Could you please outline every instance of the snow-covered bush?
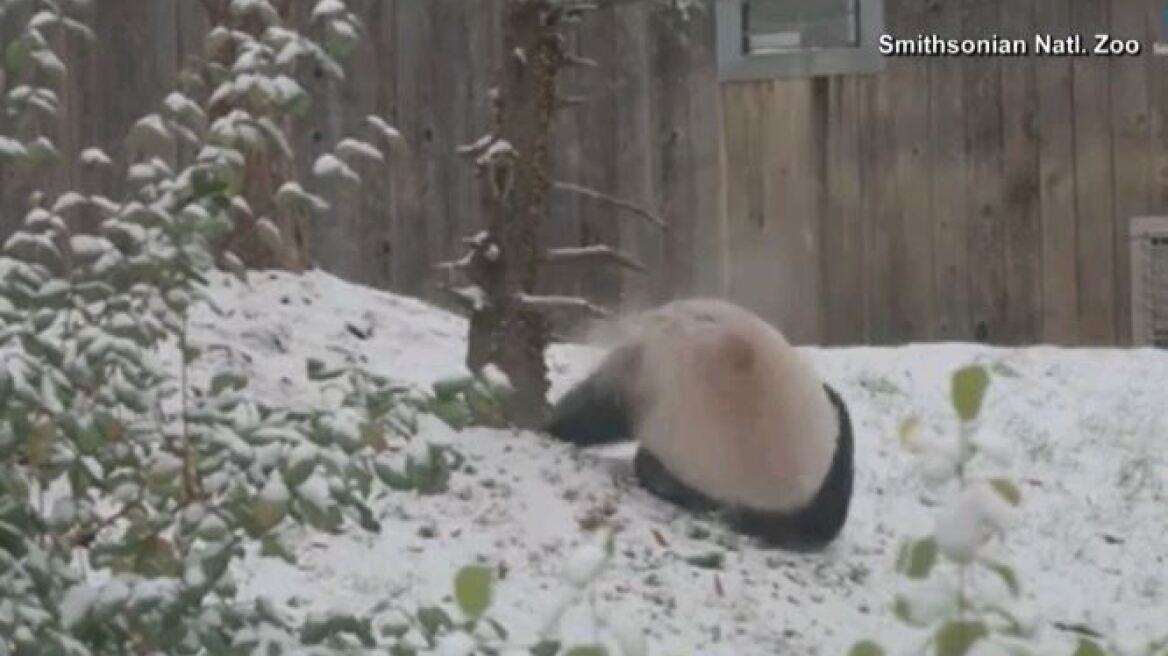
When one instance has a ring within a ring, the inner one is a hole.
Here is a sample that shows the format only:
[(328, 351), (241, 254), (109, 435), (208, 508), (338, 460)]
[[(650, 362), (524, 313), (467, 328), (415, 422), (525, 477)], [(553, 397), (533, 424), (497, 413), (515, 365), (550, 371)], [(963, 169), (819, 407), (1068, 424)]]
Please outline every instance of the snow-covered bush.
[(57, 147), (45, 134), (55, 120), (60, 109), (59, 88), (67, 67), (52, 47), (54, 36), (62, 32), (93, 40), (93, 33), (76, 15), (89, 4), (87, 0), (0, 0), (0, 111), (0, 165), (11, 165), (26, 168), (52, 162), (60, 156)]
[[(950, 494), (936, 515), (932, 535), (902, 543), (895, 565), (908, 584), (895, 598), (891, 610), (898, 620), (923, 632), (923, 642), (890, 653), (933, 654), (940, 656), (1018, 656), (1061, 654), (1076, 656), (1167, 656), (1168, 646), (1154, 644), (1134, 653), (1108, 645), (1106, 640), (1081, 637), (1069, 647), (1044, 635), (1039, 620), (1028, 609), (1021, 580), (1004, 555), (1004, 536), (1016, 519), (1022, 499), (1016, 484), (1002, 470), (1010, 461), (1009, 449), (998, 440), (978, 433), (979, 418), (990, 379), (986, 369), (971, 365), (952, 374), (950, 400), (960, 422), (955, 445), (923, 445), (918, 439), (913, 422), (907, 423), (901, 433), (902, 442), (922, 456), (924, 480), (938, 492)], [(849, 656), (883, 656), (885, 648), (873, 641), (863, 641), (853, 645)]]
[[(644, 656), (648, 651), (643, 633), (620, 617), (603, 615), (597, 611), (595, 599), (590, 596), (590, 586), (610, 563), (614, 550), (612, 533), (595, 542), (586, 542), (570, 554), (562, 572), (564, 589), (558, 602), (551, 605), (548, 617), (539, 635), (527, 640), (514, 636), (489, 614), (494, 598), (494, 572), (490, 567), (475, 564), (464, 567), (453, 578), (453, 598), (458, 611), (453, 614), (438, 606), (424, 607), (410, 613), (399, 612), (389, 621), (382, 621), (382, 633), (390, 637), (390, 653), (416, 654), (433, 654), (445, 656)], [(560, 638), (561, 626), (565, 613), (576, 606), (586, 606), (590, 614), (592, 639), (581, 643)]]
[[(324, 46), (298, 33), (265, 1), (230, 1), (228, 19), (208, 35), (208, 51), (226, 47), (233, 57), (204, 61), (217, 85), (202, 95), (175, 91), (158, 111), (139, 120), (129, 134), (128, 194), (121, 200), (71, 191), (51, 200), (38, 193), (20, 228), (4, 243), (0, 259), (0, 654), (237, 653), (302, 651), (301, 639), (328, 654), (345, 644), (365, 642), (356, 618), (303, 627), (267, 600), (239, 597), (231, 564), (250, 550), (294, 560), (291, 538), (305, 527), (332, 532), (351, 524), (377, 531), (377, 522), (365, 501), (384, 480), (387, 436), (409, 437), (410, 413), (387, 382), (350, 373), (340, 406), (307, 414), (265, 405), (248, 392), (246, 375), (216, 355), (230, 346), (193, 343), (187, 332), (188, 315), (205, 297), (203, 274), (219, 260), (243, 275), (240, 259), (217, 245), (241, 218), (276, 246), (282, 232), (252, 211), (245, 165), (252, 153), (267, 151), (291, 158), (280, 118), (307, 98), (292, 74), (303, 57), (330, 71), (340, 70), (330, 52), (348, 50), (355, 20), (341, 1), (319, 2), (311, 19), (328, 37)], [(6, 163), (37, 164), (56, 151), (45, 133), (57, 109), (52, 84), (64, 74), (64, 65), (49, 48), (46, 32), (59, 26), (89, 34), (51, 0), (7, 0), (0, 5), (6, 47), (1, 82), (8, 120), (0, 144)], [(275, 192), (272, 206), (324, 208), (324, 202), (288, 181)], [(339, 157), (369, 157), (378, 150), (351, 139), (337, 146)], [(106, 154), (91, 148), (80, 156), (85, 165), (112, 166)], [(85, 212), (99, 219), (99, 228), (88, 233), (77, 229)], [(392, 138), (392, 128), (372, 119), (371, 125)]]

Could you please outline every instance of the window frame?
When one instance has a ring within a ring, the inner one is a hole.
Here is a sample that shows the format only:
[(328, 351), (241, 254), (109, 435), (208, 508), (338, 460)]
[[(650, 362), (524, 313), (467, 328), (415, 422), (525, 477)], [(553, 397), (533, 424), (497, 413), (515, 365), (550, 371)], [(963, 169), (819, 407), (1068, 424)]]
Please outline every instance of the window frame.
[(715, 0), (716, 46), (720, 81), (734, 81), (848, 75), (862, 75), (878, 73), (885, 69), (884, 57), (879, 52), (879, 39), (885, 30), (884, 0), (858, 0), (858, 45), (848, 47), (795, 49), (789, 52), (757, 54), (742, 52), (745, 40), (744, 3), (748, 0)]

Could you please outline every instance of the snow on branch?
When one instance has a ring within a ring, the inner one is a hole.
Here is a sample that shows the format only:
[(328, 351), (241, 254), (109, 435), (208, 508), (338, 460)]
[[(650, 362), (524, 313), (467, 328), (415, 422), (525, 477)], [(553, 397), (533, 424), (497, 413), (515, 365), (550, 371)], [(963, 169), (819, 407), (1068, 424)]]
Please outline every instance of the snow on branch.
[(434, 269), (447, 271), (466, 270), (471, 266), (474, 254), (472, 250), (458, 260), (440, 262), (434, 265)]
[(600, 318), (608, 317), (610, 313), (603, 308), (594, 304), (583, 298), (564, 296), (547, 296), (524, 294), (517, 294), (514, 299), (519, 303), (529, 309), (544, 313), (560, 312), (581, 313)]
[(568, 53), (564, 53), (562, 56), (564, 65), (571, 67), (590, 68), (594, 69), (599, 67), (599, 63), (595, 60)]
[(648, 209), (626, 200), (621, 199), (590, 188), (572, 183), (555, 181), (550, 184), (553, 189), (565, 192), (573, 193), (606, 203), (618, 208), (631, 212), (648, 220), (663, 230), (669, 229), (666, 223), (660, 216)]
[(487, 307), (488, 303), (486, 294), (479, 286), (454, 287), (447, 285), (440, 285), (438, 288), (468, 311), (478, 312)]
[(556, 99), (557, 109), (567, 109), (585, 105), (589, 100), (587, 96), (569, 96), (559, 95)]
[(498, 138), (493, 134), (488, 132), (473, 143), (460, 146), (456, 149), (456, 153), (461, 156), (468, 157), (474, 157), (476, 158), (486, 151)]
[(627, 253), (616, 250), (609, 246), (602, 244), (576, 248), (561, 248), (548, 250), (544, 257), (544, 262), (550, 264), (556, 264), (580, 262), (602, 262), (615, 264), (636, 271), (643, 272), (647, 270), (643, 264)]

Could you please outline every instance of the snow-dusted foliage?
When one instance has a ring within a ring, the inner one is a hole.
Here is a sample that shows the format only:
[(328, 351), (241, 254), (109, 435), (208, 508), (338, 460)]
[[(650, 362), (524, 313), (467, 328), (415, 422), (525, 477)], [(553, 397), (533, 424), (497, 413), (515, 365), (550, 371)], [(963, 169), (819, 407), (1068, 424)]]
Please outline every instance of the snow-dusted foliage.
[(89, 3), (84, 0), (0, 0), (0, 42), (3, 55), (0, 59), (0, 163), (28, 167), (48, 163), (60, 157), (57, 148), (45, 135), (46, 130), (55, 120), (60, 109), (59, 88), (66, 72), (65, 64), (53, 49), (54, 37), (62, 33), (93, 40), (93, 34), (77, 16)]
[[(281, 120), (308, 100), (295, 76), (302, 58), (334, 76), (343, 71), (334, 57), (352, 48), (361, 26), (343, 1), (323, 0), (314, 5), (305, 37), (267, 0), (228, 0), (212, 18), (204, 73), (215, 85), (183, 84), (128, 133), (127, 195), (117, 199), (72, 190), (52, 200), (37, 193), (21, 227), (0, 248), (0, 654), (72, 654), (499, 653), (509, 640), (506, 628), (486, 618), (491, 576), (479, 567), (464, 568), (454, 579), (460, 619), (437, 606), (399, 613), (396, 598), (367, 615), (302, 613), (261, 596), (240, 596), (236, 579), (242, 557), (260, 555), (296, 562), (298, 540), (307, 532), (380, 531), (369, 501), (373, 496), (440, 494), (461, 464), (458, 453), (416, 435), (418, 409), (475, 418), (498, 410), (494, 390), (508, 383), (501, 377), (454, 382), (423, 396), (370, 373), (349, 353), (331, 362), (310, 358), (305, 371), (326, 401), (311, 409), (286, 408), (258, 401), (234, 346), (192, 340), (188, 321), (196, 305), (215, 311), (203, 277), (218, 262), (245, 278), (242, 258), (218, 246), (237, 221), (247, 220), (273, 249), (281, 245), (281, 231), (249, 198), (247, 163), (257, 152), (292, 157)], [(5, 160), (37, 163), (56, 150), (41, 129), (57, 109), (51, 83), (64, 67), (48, 47), (44, 32), (58, 25), (89, 34), (62, 11), (85, 3), (26, 0), (0, 0), (7, 49), (0, 83), (15, 130), (0, 138)], [(384, 161), (381, 149), (349, 138), (317, 163), (316, 174), (359, 182), (356, 163)], [(275, 209), (323, 211), (328, 204), (290, 179), (272, 191)], [(390, 151), (404, 147), (397, 130), (372, 116), (367, 125)], [(116, 166), (107, 154), (91, 147), (80, 155), (85, 166)], [(567, 650), (545, 639), (533, 654), (604, 653)], [(77, 231), (82, 212), (98, 220), (95, 232)], [(637, 645), (637, 635), (624, 631), (621, 644)]]
[[(342, 392), (334, 406), (303, 413), (256, 403), (228, 345), (189, 342), (186, 320), (193, 306), (204, 301), (203, 275), (217, 259), (240, 266), (239, 257), (215, 250), (218, 239), (252, 211), (243, 194), (245, 158), (259, 149), (291, 156), (274, 107), (293, 108), (305, 99), (292, 75), (297, 58), (308, 57), (329, 71), (341, 70), (328, 52), (348, 47), (356, 21), (341, 2), (322, 2), (313, 17), (328, 38), (322, 47), (285, 24), (267, 1), (231, 1), (229, 19), (263, 24), (259, 36), (221, 24), (210, 31), (208, 49), (229, 45), (234, 57), (207, 62), (221, 82), (206, 95), (177, 91), (129, 131), (128, 195), (120, 200), (70, 191), (51, 201), (40, 194), (0, 254), (0, 654), (243, 653), (304, 653), (306, 644), (323, 653), (366, 641), (357, 618), (338, 618), (304, 626), (265, 600), (238, 598), (231, 565), (249, 549), (294, 561), (291, 538), (306, 527), (332, 533), (351, 525), (375, 532), (379, 525), (365, 502), (376, 490), (436, 488), (434, 472), (446, 471), (447, 451), (428, 447), (424, 465), (402, 474), (382, 457), (413, 435), (412, 412), (400, 389), (349, 366), (334, 371), (309, 362), (309, 376)], [(57, 110), (53, 86), (64, 66), (48, 46), (47, 31), (61, 27), (89, 35), (89, 31), (63, 11), (85, 3), (7, 0), (0, 4), (6, 55), (0, 80), (12, 129), (0, 141), (5, 162), (39, 163), (56, 150), (41, 130)], [(323, 202), (290, 183), (277, 200), (321, 208)], [(89, 235), (75, 230), (79, 212), (93, 212), (100, 227)], [(95, 148), (81, 154), (87, 166), (112, 166), (114, 161)], [(343, 153), (371, 159), (374, 151), (349, 140)], [(274, 242), (280, 233), (264, 218), (255, 223)], [(166, 366), (161, 352), (178, 350), (177, 368)], [(192, 157), (179, 160), (172, 146), (181, 142)]]
[[(1165, 656), (1165, 643), (1153, 643), (1133, 650), (1111, 645), (1105, 636), (1084, 634), (1072, 640), (1049, 635), (1027, 599), (1019, 577), (1006, 558), (1004, 536), (1017, 521), (1023, 497), (1013, 480), (1002, 470), (1013, 460), (1005, 440), (978, 433), (979, 419), (990, 379), (986, 369), (971, 365), (952, 374), (950, 400), (960, 422), (956, 445), (927, 444), (918, 438), (915, 421), (903, 424), (900, 437), (905, 446), (922, 456), (924, 481), (935, 491), (949, 497), (938, 505), (932, 535), (902, 543), (895, 566), (907, 583), (895, 597), (891, 610), (898, 620), (923, 632), (922, 643), (890, 653), (925, 653), (943, 656), (1069, 654), (1075, 656)], [(854, 644), (850, 656), (883, 656), (884, 648), (871, 640)]]

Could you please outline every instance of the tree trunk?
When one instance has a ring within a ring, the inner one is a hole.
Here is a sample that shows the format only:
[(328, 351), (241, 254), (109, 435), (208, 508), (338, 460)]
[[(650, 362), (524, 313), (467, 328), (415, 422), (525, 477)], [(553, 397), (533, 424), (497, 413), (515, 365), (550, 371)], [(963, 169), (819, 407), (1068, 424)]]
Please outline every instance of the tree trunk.
[(486, 209), (487, 231), (474, 239), (467, 273), (472, 283), (482, 291), (482, 301), (472, 308), (467, 365), (475, 373), (491, 362), (509, 377), (514, 391), (507, 403), (508, 419), (519, 427), (536, 428), (542, 424), (547, 409), (546, 394), (549, 387), (544, 353), (548, 338), (548, 322), (538, 309), (522, 303), (522, 294), (534, 294), (540, 261), (539, 227), (546, 213), (548, 150), (551, 121), (556, 108), (556, 80), (563, 61), (558, 24), (559, 13), (548, 0), (507, 0), (503, 16), (504, 60), (499, 86), (494, 90), (494, 117), (492, 135), (476, 146), (481, 199)]

